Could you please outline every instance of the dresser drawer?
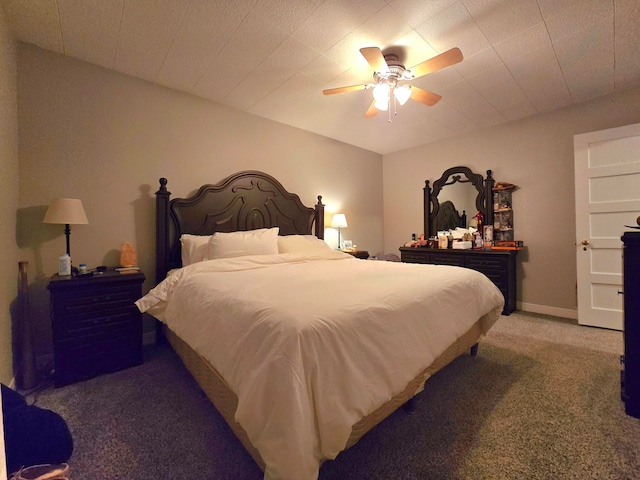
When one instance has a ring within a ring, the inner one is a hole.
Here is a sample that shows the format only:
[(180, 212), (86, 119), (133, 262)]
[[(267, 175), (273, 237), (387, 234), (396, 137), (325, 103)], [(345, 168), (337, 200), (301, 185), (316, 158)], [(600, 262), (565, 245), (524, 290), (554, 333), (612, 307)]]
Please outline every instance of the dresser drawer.
[(407, 263), (423, 263), (425, 264), (430, 263), (428, 252), (422, 253), (419, 251), (413, 251), (409, 252), (405, 251), (401, 251), (401, 261)]
[(489, 255), (483, 256), (470, 255), (466, 257), (465, 267), (484, 272), (487, 271), (504, 271), (507, 267), (507, 259)]
[(431, 262), (429, 263), (440, 265), (446, 265), (463, 267), (465, 266), (464, 257), (462, 254), (455, 254), (453, 255), (449, 254), (435, 253), (431, 253)]

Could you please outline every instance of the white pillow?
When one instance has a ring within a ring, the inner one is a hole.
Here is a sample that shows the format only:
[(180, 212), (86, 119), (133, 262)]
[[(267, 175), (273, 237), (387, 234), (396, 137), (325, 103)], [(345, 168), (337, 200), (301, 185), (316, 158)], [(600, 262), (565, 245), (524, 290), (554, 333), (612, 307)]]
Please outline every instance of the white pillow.
[(330, 250), (330, 247), (327, 243), (313, 235), (287, 235), (278, 237), (278, 247), (279, 253), (302, 253), (304, 254), (309, 253), (311, 254), (328, 250)]
[(208, 259), (207, 258), (208, 250), (208, 246), (211, 235), (198, 235), (184, 234), (180, 236), (181, 248), (182, 265), (185, 266)]
[(279, 231), (279, 227), (270, 228), (266, 228), (247, 231), (242, 231), (227, 233), (221, 232), (217, 232), (209, 239), (208, 252), (208, 259), (227, 258), (249, 255), (261, 255), (278, 254), (278, 246), (277, 239)]

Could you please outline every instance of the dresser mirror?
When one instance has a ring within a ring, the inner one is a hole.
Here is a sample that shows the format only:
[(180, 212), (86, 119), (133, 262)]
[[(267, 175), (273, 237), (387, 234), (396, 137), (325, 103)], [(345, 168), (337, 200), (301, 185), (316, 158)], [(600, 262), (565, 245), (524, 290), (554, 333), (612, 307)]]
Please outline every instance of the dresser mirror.
[(492, 191), (494, 183), (491, 170), (487, 170), (486, 178), (479, 174), (473, 172), (468, 167), (458, 166), (446, 170), (440, 178), (433, 182), (433, 187), (430, 186), (429, 180), (425, 181), (424, 194), (424, 231), (427, 238), (435, 236), (439, 230), (447, 230), (457, 227), (467, 227), (469, 222), (478, 212), (482, 213), (486, 225), (493, 225)]

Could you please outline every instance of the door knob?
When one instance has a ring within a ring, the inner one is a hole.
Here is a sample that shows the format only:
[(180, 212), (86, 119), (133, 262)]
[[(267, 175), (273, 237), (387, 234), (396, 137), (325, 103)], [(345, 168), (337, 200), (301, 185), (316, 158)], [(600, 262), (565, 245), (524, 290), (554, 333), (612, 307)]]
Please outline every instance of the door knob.
[(582, 243), (582, 245), (589, 245), (589, 241), (588, 240), (584, 240), (580, 243)]

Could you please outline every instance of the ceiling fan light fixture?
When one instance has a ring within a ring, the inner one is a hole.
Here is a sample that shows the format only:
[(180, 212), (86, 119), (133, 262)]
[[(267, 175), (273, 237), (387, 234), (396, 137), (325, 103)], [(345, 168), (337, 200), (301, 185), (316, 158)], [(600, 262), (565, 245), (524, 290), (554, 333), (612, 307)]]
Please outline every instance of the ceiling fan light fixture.
[(389, 99), (388, 97), (383, 99), (379, 99), (375, 101), (374, 106), (375, 108), (381, 111), (387, 111), (389, 107)]
[(374, 99), (378, 102), (384, 101), (388, 103), (389, 95), (390, 97), (390, 88), (389, 83), (383, 82), (377, 84), (373, 89), (373, 95)]
[(403, 105), (408, 101), (411, 96), (411, 87), (408, 85), (402, 85), (394, 89), (394, 95), (396, 99), (401, 105)]
[(430, 107), (439, 102), (442, 96), (407, 84), (399, 86), (399, 82), (406, 82), (453, 65), (463, 60), (463, 55), (459, 48), (453, 48), (414, 66), (408, 69), (400, 62), (397, 55), (390, 53), (384, 55), (379, 47), (365, 47), (360, 49), (360, 52), (373, 70), (373, 78), (374, 82), (370, 83), (322, 90), (323, 94), (327, 95), (371, 88), (373, 92), (373, 100), (365, 114), (366, 119), (375, 116), (379, 110), (384, 111), (389, 111), (389, 122), (391, 122), (391, 104), (393, 100), (394, 116), (397, 116), (397, 104), (403, 105), (410, 99)]

